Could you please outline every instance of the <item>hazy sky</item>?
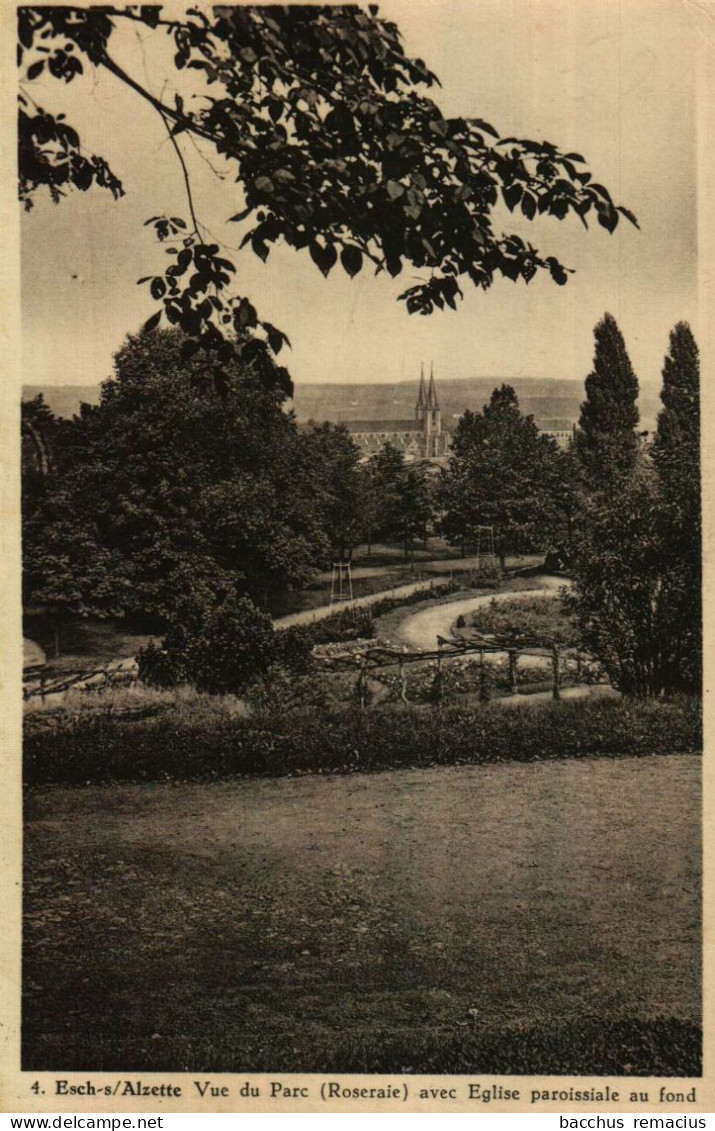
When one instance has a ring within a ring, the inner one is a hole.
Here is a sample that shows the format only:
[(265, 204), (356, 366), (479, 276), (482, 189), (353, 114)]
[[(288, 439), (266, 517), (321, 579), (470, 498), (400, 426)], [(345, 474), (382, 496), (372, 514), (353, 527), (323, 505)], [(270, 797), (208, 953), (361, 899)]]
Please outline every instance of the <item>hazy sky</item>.
[[(444, 84), (434, 95), (445, 113), (485, 117), (503, 134), (545, 139), (585, 155), (596, 178), (640, 218), (640, 232), (624, 221), (611, 237), (597, 223), (587, 233), (577, 220), (507, 221), (544, 251), (577, 270), (565, 288), (538, 276), (528, 287), (500, 279), (487, 294), (465, 285), (465, 300), (456, 311), (409, 317), (395, 297), (411, 280), (409, 269), (396, 280), (363, 272), (352, 282), (337, 268), (325, 281), (305, 252), (273, 249), (265, 266), (248, 250), (238, 256), (238, 284), (265, 317), (286, 331), (294, 345), (286, 360), (295, 381), (387, 381), (416, 377), (421, 359), (434, 360), (436, 372), (445, 376), (564, 377), (582, 381), (591, 367), (593, 326), (607, 309), (618, 318), (641, 381), (657, 382), (670, 328), (677, 320), (688, 319), (696, 330), (696, 207), (695, 28), (688, 7), (676, 0), (388, 0), (380, 10), (400, 25), (409, 54), (423, 57)], [(93, 383), (111, 374), (112, 357), (127, 332), (136, 330), (157, 306), (135, 280), (160, 268), (164, 258), (142, 221), (156, 213), (187, 214), (181, 173), (160, 120), (147, 104), (107, 74), (66, 85), (50, 78), (32, 86), (38, 102), (67, 110), (69, 120), (80, 127), (85, 148), (104, 154), (124, 183), (127, 195), (117, 203), (103, 190), (72, 194), (57, 207), (42, 199), (22, 219), (23, 307), (23, 380), (28, 383)], [(195, 182), (199, 217), (220, 240), (235, 246), (240, 232), (224, 220), (236, 210), (236, 186), (216, 179), (199, 152), (184, 139), (183, 148)], [(121, 38), (122, 66), (169, 100), (175, 76), (162, 63), (156, 44), (162, 33), (133, 28)]]

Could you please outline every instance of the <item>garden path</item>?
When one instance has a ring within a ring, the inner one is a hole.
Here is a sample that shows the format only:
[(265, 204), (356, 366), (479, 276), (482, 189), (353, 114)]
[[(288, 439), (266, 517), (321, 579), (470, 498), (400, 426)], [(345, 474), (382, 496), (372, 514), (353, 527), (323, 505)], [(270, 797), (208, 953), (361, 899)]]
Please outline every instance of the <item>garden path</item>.
[[(492, 603), (507, 600), (528, 600), (542, 596), (553, 596), (560, 589), (571, 584), (566, 579), (546, 574), (533, 576), (532, 581), (539, 584), (539, 588), (521, 591), (508, 591), (477, 596), (419, 609), (405, 619), (393, 632), (398, 643), (407, 645), (412, 650), (430, 650), (436, 648), (437, 636), (449, 637), (451, 626), (460, 615), (465, 615)], [(534, 665), (544, 662), (551, 663), (548, 658), (522, 656), (519, 662), (525, 666)]]

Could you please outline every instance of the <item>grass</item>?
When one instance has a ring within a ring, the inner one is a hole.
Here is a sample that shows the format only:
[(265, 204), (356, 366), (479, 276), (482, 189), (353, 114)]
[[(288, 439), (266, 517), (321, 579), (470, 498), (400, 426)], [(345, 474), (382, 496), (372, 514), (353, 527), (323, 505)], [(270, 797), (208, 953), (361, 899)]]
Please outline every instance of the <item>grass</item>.
[(541, 1073), (690, 1076), (700, 1072), (699, 760), (673, 756), (421, 769), (340, 777), (31, 790), (26, 802), (23, 1066), (24, 1070), (260, 1072)]
[(54, 657), (54, 631), (48, 619), (41, 615), (26, 617), (23, 631), (27, 637), (39, 644), (46, 653), (47, 661), (46, 674), (70, 672), (99, 666), (112, 661), (135, 656), (138, 650), (146, 645), (151, 637), (145, 633), (138, 633), (114, 621), (79, 620), (62, 625), (60, 636), (60, 656)]
[[(276, 777), (289, 774), (362, 772), (403, 767), (514, 762), (698, 752), (702, 749), (701, 703), (685, 697), (664, 701), (605, 699), (553, 702), (508, 709), (498, 703), (464, 707), (325, 710), (317, 703), (309, 710), (282, 710), (273, 706), (246, 719), (241, 703), (197, 695), (138, 692), (134, 710), (118, 709), (112, 695), (96, 697), (94, 710), (70, 707), (27, 715), (23, 768), (27, 784), (167, 780), (203, 780), (248, 775)], [(131, 703), (131, 692), (126, 691), (122, 703)]]

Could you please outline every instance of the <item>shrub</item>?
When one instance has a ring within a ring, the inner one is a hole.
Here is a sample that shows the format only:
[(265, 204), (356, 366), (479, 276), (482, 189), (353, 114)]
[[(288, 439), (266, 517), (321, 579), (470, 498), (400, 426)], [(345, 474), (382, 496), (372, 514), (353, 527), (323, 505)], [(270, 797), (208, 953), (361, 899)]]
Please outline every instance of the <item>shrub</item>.
[(138, 669), (137, 676), (140, 683), (152, 688), (172, 688), (188, 682), (188, 677), (185, 656), (176, 650), (169, 651), (166, 647), (159, 647), (151, 639), (145, 647), (140, 649), (136, 657)]
[(208, 779), (245, 775), (276, 776), (299, 773), (364, 771), (438, 764), (480, 764), (604, 756), (615, 757), (699, 752), (702, 748), (701, 705), (695, 698), (681, 697), (672, 700), (649, 702), (606, 699), (549, 703), (506, 709), (496, 704), (443, 708), (306, 710), (279, 712), (272, 703), (267, 711), (252, 718), (231, 717), (221, 710), (224, 700), (216, 700), (214, 709), (179, 714), (170, 707), (153, 717), (126, 722), (107, 713), (95, 715), (78, 726), (71, 714), (48, 722), (29, 717), (24, 752), (26, 781), (30, 784), (177, 779)]
[[(194, 602), (183, 607), (170, 623), (160, 650), (152, 642), (138, 653), (139, 678), (149, 686), (169, 687), (188, 682), (199, 690), (214, 694), (235, 693), (243, 689), (252, 678), (266, 671), (276, 657), (275, 633), (269, 616), (260, 610), (247, 598), (230, 596), (222, 602)], [(299, 650), (295, 641), (289, 641), (295, 656)]]

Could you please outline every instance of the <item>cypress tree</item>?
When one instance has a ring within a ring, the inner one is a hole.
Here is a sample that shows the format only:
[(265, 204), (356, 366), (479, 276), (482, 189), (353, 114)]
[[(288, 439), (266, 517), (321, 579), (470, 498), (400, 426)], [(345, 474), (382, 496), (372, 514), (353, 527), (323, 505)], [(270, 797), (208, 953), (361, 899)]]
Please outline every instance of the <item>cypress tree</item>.
[(595, 328), (595, 345), (594, 368), (585, 381), (586, 399), (582, 405), (575, 445), (583, 467), (595, 486), (607, 486), (632, 470), (635, 465), (638, 447), (636, 428), (640, 419), (637, 405), (638, 381), (631, 364), (621, 332), (614, 317), (607, 312)]
[(677, 689), (700, 691), (702, 676), (702, 606), (700, 450), (699, 357), (697, 345), (689, 325), (681, 321), (671, 330), (669, 351), (664, 361), (661, 397), (663, 408), (659, 414), (652, 456), (659, 483), (659, 495), (662, 555), (673, 579), (672, 596), (669, 612), (670, 636), (677, 641), (677, 661), (672, 682)]
[(700, 381), (698, 348), (689, 325), (682, 321), (670, 332), (670, 347), (663, 364), (662, 408), (659, 414), (652, 455), (659, 477), (666, 506), (684, 534), (700, 530), (700, 422), (699, 389)]

